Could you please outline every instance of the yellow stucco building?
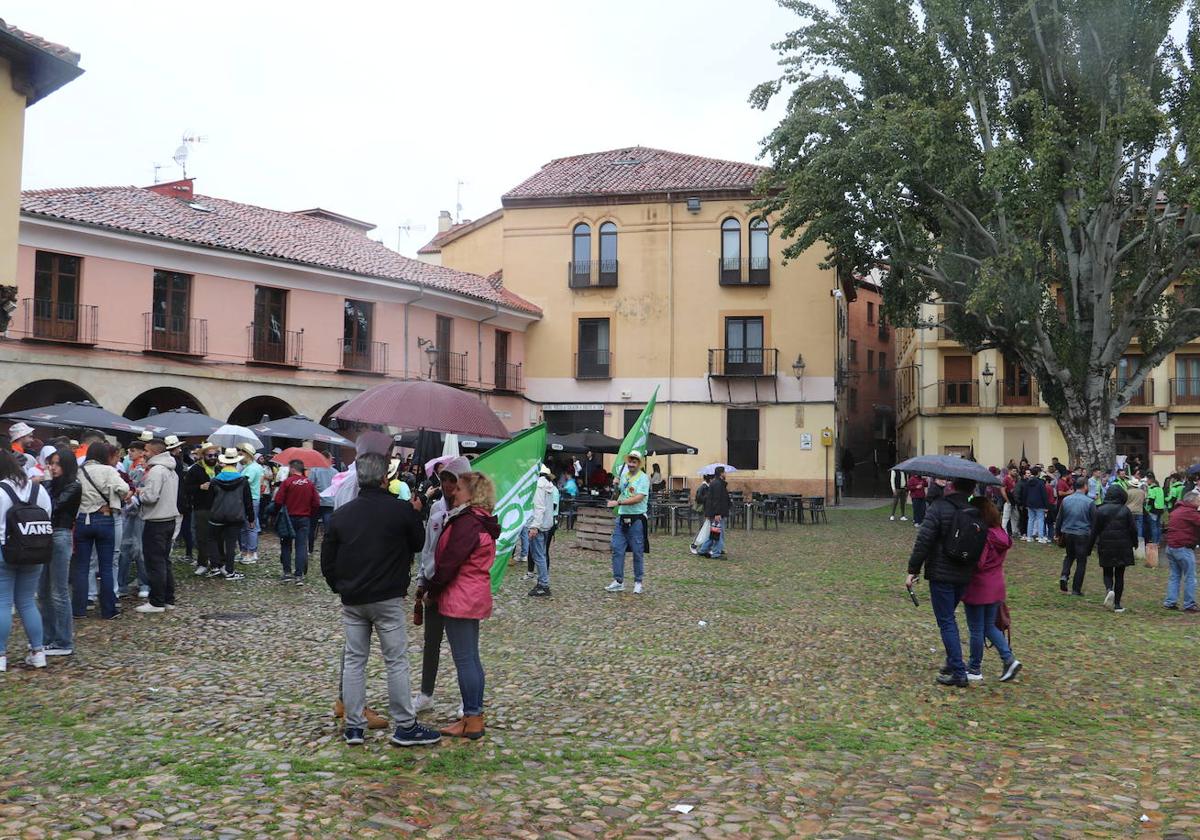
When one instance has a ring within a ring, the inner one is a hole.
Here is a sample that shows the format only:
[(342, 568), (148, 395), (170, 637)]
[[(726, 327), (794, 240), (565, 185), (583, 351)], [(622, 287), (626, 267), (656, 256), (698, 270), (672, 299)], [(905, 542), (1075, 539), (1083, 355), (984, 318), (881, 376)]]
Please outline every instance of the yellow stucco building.
[(541, 307), (546, 316), (527, 331), (525, 373), (530, 425), (544, 418), (553, 431), (567, 432), (590, 428), (620, 438), (659, 387), (653, 431), (697, 447), (698, 454), (651, 458), (666, 473), (695, 482), (699, 467), (718, 460), (739, 467), (729, 483), (736, 488), (834, 495), (838, 421), (836, 376), (844, 345), (844, 297), (834, 272), (820, 268), (818, 248), (784, 265), (783, 243), (751, 209), (761, 167), (639, 147), (555, 159), (503, 196), (501, 209), (473, 222), (447, 225), (419, 252), (422, 259), (486, 275), (501, 272), (506, 287)]
[[(1037, 381), (1016, 362), (993, 350), (972, 354), (938, 327), (897, 330), (897, 430), (898, 458), (921, 454), (967, 454), (973, 449), (977, 461), (986, 465), (1002, 465), (1023, 455), (1032, 463), (1050, 463), (1052, 456), (1067, 464), (1071, 456), (1061, 431), (1041, 398)], [(1136, 456), (1152, 468), (1160, 480), (1178, 467), (1200, 461), (1200, 342), (1194, 342), (1173, 353), (1157, 367), (1119, 418), (1116, 429), (1117, 455)], [(941, 320), (936, 304), (923, 305), (919, 321), (932, 324)], [(1138, 349), (1132, 345), (1118, 371), (1118, 380), (1126, 369), (1136, 370)]]
[(16, 28), (0, 19), (0, 287), (16, 287), (18, 235), (24, 131), (24, 112), (26, 108), (84, 72), (78, 67), (79, 55), (68, 49)]

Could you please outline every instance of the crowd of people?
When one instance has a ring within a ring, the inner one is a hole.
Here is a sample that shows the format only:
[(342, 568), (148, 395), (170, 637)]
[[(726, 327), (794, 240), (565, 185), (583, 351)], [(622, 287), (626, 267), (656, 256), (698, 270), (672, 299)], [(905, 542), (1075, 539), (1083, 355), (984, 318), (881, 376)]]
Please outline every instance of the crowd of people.
[[(1177, 469), (1162, 484), (1136, 460), (1111, 468), (1069, 468), (1054, 458), (1050, 466), (1012, 461), (1006, 469), (988, 468), (999, 483), (979, 487), (970, 480), (893, 473), (891, 521), (906, 521), (905, 498), (911, 499), (918, 533), (908, 564), (906, 585), (910, 590), (923, 572), (947, 656), (937, 682), (961, 687), (982, 679), (982, 654), (985, 637), (992, 642), (1002, 661), (1001, 681), (1010, 680), (1022, 668), (999, 629), (1005, 611), (1003, 562), (1015, 539), (1045, 545), (1053, 542), (1065, 551), (1057, 581), (1061, 593), (1083, 598), (1088, 561), (1095, 552), (1104, 584), (1103, 607), (1124, 614), (1125, 571), (1140, 560), (1153, 567), (1164, 550), (1170, 568), (1162, 607), (1189, 613), (1200, 613), (1196, 600), (1196, 549), (1200, 542), (1200, 492), (1194, 480), (1200, 469)], [(958, 603), (964, 603), (970, 635), (970, 660), (963, 663), (956, 614)], [(977, 534), (975, 542), (964, 547), (964, 534)]]

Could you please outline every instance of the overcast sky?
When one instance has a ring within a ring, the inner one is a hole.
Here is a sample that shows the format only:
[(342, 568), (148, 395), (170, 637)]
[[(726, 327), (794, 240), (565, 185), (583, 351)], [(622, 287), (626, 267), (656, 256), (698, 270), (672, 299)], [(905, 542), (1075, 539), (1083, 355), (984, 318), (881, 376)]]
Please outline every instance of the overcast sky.
[[(377, 224), (375, 236), (410, 255), (435, 232), (439, 209), (455, 210), (456, 183), (462, 179), (462, 218), (477, 218), (499, 206), (499, 196), (552, 158), (637, 144), (741, 161), (755, 161), (761, 139), (784, 113), (781, 101), (765, 114), (747, 106), (750, 88), (778, 74), (772, 45), (799, 21), (772, 0), (611, 0), (601, 3), (536, 0), (433, 2), (249, 2), (179, 3), (6, 0), (0, 10), (7, 22), (79, 51), (85, 74), (27, 111), (23, 187), (150, 184), (158, 162), (162, 181), (181, 176), (171, 157), (185, 132), (207, 138), (193, 148), (187, 169), (200, 193), (286, 210), (319, 206)], [(425, 226), (399, 238), (399, 225)]]

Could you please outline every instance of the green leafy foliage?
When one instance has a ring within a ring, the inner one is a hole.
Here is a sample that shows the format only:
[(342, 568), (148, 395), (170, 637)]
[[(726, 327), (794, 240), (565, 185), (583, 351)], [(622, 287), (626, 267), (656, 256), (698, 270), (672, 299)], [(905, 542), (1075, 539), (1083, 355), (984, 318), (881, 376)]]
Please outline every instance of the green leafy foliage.
[[(1200, 180), (1194, 160), (1200, 131), (1200, 98), (1196, 62), (1200, 49), (1198, 0), (834, 0), (831, 9), (800, 0), (779, 0), (802, 20), (778, 45), (783, 74), (753, 90), (751, 103), (760, 107), (787, 92), (787, 114), (763, 143), (774, 169), (765, 179), (763, 207), (790, 243), (784, 255), (792, 257), (821, 243), (829, 266), (860, 273), (883, 268), (886, 313), (895, 324), (916, 324), (921, 303), (938, 301), (950, 335), (972, 350), (996, 347), (1034, 373), (1077, 458), (1110, 456), (1114, 420), (1151, 370), (1179, 346), (1200, 335), (1200, 284), (1196, 284), (1200, 221)], [(1118, 384), (1113, 377), (1117, 364), (1136, 339), (1141, 364)]]

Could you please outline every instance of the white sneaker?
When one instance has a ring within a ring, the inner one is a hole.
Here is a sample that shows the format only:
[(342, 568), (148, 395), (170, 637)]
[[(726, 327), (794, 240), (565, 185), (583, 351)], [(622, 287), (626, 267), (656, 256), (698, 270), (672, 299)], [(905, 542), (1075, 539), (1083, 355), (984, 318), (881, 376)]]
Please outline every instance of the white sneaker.
[(144, 603), (135, 608), (135, 611), (141, 613), (161, 613), (166, 611), (165, 607), (156, 606), (150, 603)]
[(209, 570), (205, 566), (197, 565), (193, 572), (195, 576), (202, 576), (208, 573)]
[(699, 550), (698, 549), (695, 545), (691, 545), (689, 548), (690, 553), (693, 555), (697, 555), (699, 554)]
[(176, 605), (174, 604), (166, 604), (165, 607), (166, 610), (174, 610), (176, 609)]
[(144, 586), (139, 588), (138, 593), (138, 597), (141, 599), (147, 599), (149, 596), (149, 588)]
[(521, 579), (524, 581), (527, 581), (535, 578), (537, 573), (528, 571), (523, 574)]
[(7, 672), (7, 657), (3, 655), (0, 655), (0, 673)]
[(44, 651), (39, 651), (35, 653), (32, 652), (27, 655), (25, 659), (25, 664), (35, 668), (45, 668), (47, 665), (46, 657)]
[(615, 580), (605, 587), (605, 592), (623, 592), (625, 588), (623, 582), (619, 582)]
[(892, 514), (889, 518), (889, 521), (896, 521), (896, 517), (893, 515)]
[(975, 682), (982, 682), (984, 678), (982, 672), (978, 673), (973, 673), (968, 670), (967, 675), (968, 681)]
[(418, 692), (414, 694), (412, 700), (413, 712), (416, 714), (432, 708), (433, 702), (432, 697), (423, 693)]
[(47, 646), (43, 649), (43, 653), (47, 656), (68, 656), (74, 653), (73, 648), (63, 648), (52, 646)]
[(633, 590), (633, 594), (643, 594), (643, 584), (640, 582), (635, 582)]
[(903, 515), (900, 517), (900, 521), (908, 521), (908, 517)]
[(1103, 606), (1108, 609), (1112, 609), (1115, 602), (1115, 592), (1112, 590), (1108, 590), (1104, 599)]

